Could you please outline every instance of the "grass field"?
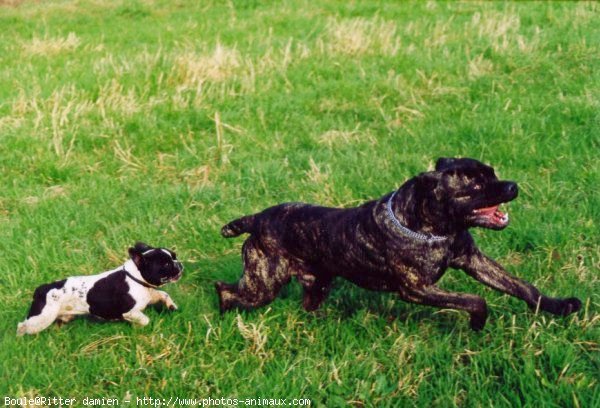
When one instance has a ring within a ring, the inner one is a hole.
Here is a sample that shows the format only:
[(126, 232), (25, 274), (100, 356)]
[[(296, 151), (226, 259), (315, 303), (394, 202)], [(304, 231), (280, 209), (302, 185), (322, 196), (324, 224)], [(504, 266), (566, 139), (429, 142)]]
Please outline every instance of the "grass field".
[[(67, 0), (40, 2), (0, 1), (0, 255), (2, 317), (0, 321), (0, 396), (124, 397), (309, 398), (314, 406), (600, 407), (600, 237), (600, 6), (596, 3), (383, 2), (303, 1), (149, 1)], [(483, 332), (471, 332), (464, 314), (404, 303), (391, 294), (368, 292), (340, 280), (318, 314), (302, 311), (300, 286), (294, 281), (270, 306), (251, 312), (218, 314), (214, 280), (235, 281), (241, 273), (241, 239), (224, 240), (218, 230), (226, 221), (287, 200), (349, 207), (391, 191), (411, 176), (428, 169), (439, 156), (470, 156), (494, 165), (502, 177), (519, 182), (521, 195), (510, 207), (512, 225), (503, 232), (474, 231), (479, 246), (515, 274), (536, 284), (550, 296), (577, 296), (586, 304), (579, 314), (564, 319), (530, 312), (524, 303), (489, 290), (459, 271), (448, 270), (441, 287), (479, 294), (487, 298), (491, 316)], [(120, 265), (136, 239), (176, 249), (186, 268), (182, 281), (166, 288), (181, 309), (174, 313), (149, 309), (150, 325), (142, 328), (123, 323), (96, 323), (83, 318), (24, 339), (15, 337), (16, 324), (25, 317), (33, 290), (39, 284), (78, 274), (94, 274)]]

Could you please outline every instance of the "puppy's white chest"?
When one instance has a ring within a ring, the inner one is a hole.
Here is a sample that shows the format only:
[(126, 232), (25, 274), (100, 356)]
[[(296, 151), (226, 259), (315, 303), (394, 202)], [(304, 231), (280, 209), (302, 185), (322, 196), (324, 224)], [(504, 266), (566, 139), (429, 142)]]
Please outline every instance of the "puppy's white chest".
[(150, 291), (146, 288), (136, 283), (131, 283), (129, 290), (129, 295), (134, 299), (137, 308), (143, 309), (151, 302), (152, 298)]

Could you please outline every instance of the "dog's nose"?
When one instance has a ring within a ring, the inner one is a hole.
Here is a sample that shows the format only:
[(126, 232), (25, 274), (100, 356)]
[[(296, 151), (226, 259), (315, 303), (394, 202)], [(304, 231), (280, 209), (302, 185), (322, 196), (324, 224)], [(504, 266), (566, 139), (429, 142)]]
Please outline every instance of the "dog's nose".
[(518, 187), (516, 183), (512, 182), (507, 182), (505, 186), (505, 192), (508, 194), (512, 196), (516, 196), (518, 193)]

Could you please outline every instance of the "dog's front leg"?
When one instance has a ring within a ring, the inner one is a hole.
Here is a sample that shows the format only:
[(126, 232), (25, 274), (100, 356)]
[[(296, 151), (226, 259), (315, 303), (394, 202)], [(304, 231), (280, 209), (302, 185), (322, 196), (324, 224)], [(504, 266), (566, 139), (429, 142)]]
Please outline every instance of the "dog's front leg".
[(163, 303), (168, 309), (173, 311), (178, 309), (177, 305), (173, 301), (169, 295), (169, 294), (163, 291), (153, 290), (155, 289), (150, 289), (150, 293), (151, 297), (150, 304)]
[(451, 266), (461, 268), (468, 274), (480, 282), (497, 290), (524, 300), (530, 308), (536, 310), (539, 306), (539, 309), (553, 314), (565, 316), (577, 311), (581, 308), (581, 301), (575, 297), (562, 299), (544, 296), (535, 286), (510, 274), (499, 264), (486, 256), (477, 249), (473, 249), (469, 254), (464, 256), (457, 260), (456, 264)]
[(414, 303), (442, 308), (448, 308), (462, 310), (469, 312), (470, 316), (470, 327), (477, 331), (482, 329), (485, 325), (488, 313), (487, 310), (487, 305), (484, 299), (475, 295), (445, 291), (436, 286), (432, 285), (427, 287), (404, 289), (398, 295), (404, 300)]
[(146, 326), (149, 323), (150, 319), (143, 313), (139, 310), (132, 310), (128, 312), (123, 314), (123, 318), (128, 321), (142, 326)]

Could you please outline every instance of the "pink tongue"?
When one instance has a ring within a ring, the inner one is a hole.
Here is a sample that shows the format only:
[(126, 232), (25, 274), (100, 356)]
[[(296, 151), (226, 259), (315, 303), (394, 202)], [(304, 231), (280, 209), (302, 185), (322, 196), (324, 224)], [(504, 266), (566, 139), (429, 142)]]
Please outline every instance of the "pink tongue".
[(484, 216), (490, 219), (492, 222), (500, 224), (505, 222), (505, 214), (498, 210), (499, 204), (495, 206), (480, 208), (475, 210), (476, 213)]
[(475, 211), (480, 214), (491, 215), (497, 212), (498, 212), (498, 205), (494, 206), (488, 207), (485, 208), (481, 208), (476, 210)]

